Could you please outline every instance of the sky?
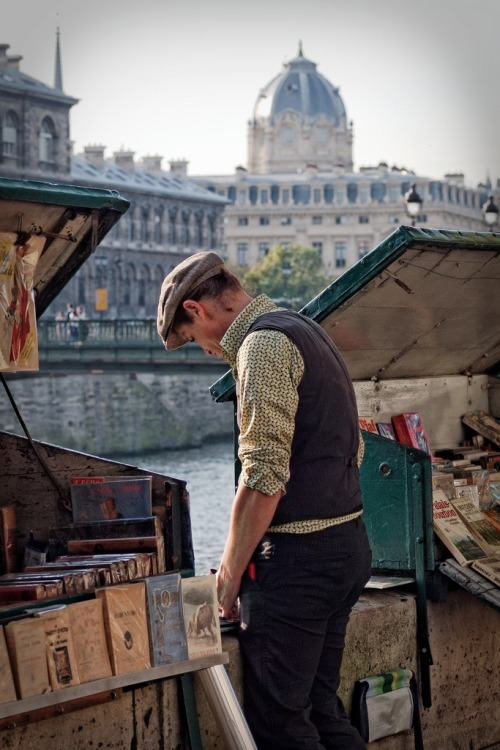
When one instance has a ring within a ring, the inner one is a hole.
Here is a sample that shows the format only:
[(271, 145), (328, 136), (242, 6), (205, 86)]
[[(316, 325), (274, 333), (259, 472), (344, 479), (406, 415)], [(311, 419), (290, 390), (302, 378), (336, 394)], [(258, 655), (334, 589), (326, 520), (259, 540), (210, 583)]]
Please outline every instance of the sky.
[(500, 0), (296, 0), (139, 0), (2, 0), (1, 43), (10, 44), (8, 55), (22, 55), (21, 71), (53, 86), (57, 27), (60, 31), (64, 93), (80, 100), (71, 110), (70, 122), (75, 154), (91, 143), (105, 145), (107, 157), (122, 149), (135, 152), (136, 159), (153, 154), (164, 156), (163, 165), (167, 170), (171, 159), (187, 159), (189, 175), (232, 174), (237, 166), (247, 163), (247, 126), (260, 90), (296, 56), (301, 41), (304, 55), (316, 63), (320, 73), (339, 89), (349, 118), (354, 124), (354, 170), (383, 161), (428, 177), (442, 178), (445, 173), (464, 172), (466, 185), (500, 179)]

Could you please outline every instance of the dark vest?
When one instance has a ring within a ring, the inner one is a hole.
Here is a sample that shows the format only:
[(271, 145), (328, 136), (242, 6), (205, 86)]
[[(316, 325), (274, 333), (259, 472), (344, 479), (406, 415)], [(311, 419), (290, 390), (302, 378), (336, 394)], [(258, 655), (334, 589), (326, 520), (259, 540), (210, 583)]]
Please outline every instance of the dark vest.
[(290, 460), (290, 478), (271, 525), (306, 519), (330, 518), (350, 513), (361, 508), (361, 492), (356, 458), (359, 436), (358, 418), (355, 394), (350, 376), (337, 348), (319, 325), (303, 315), (286, 310), (262, 314), (252, 325), (247, 333), (265, 329), (279, 330), (286, 334), (298, 348), (304, 360), (305, 372), (298, 388), (299, 400)]

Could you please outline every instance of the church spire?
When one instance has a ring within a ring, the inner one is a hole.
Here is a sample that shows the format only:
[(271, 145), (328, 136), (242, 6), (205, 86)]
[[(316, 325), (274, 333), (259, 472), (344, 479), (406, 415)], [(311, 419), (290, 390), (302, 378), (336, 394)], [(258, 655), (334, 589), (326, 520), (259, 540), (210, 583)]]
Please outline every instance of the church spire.
[(54, 87), (61, 91), (63, 90), (62, 77), (62, 68), (60, 48), (60, 31), (58, 26), (56, 34), (56, 47), (55, 66)]

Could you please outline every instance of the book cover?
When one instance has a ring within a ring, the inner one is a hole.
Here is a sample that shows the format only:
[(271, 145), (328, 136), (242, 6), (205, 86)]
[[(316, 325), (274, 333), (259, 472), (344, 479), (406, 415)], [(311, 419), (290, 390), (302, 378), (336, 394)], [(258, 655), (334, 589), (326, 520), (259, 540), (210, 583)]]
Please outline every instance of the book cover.
[(373, 417), (369, 416), (363, 416), (359, 415), (358, 422), (360, 429), (377, 434), (378, 434), (378, 430)]
[(392, 440), (396, 440), (396, 435), (392, 424), (388, 422), (377, 422), (376, 424), (378, 432), (381, 436)]
[(45, 628), (45, 640), (47, 660), (50, 683), (53, 691), (63, 688), (80, 684), (77, 663), (74, 648), (69, 612), (65, 605), (61, 605), (42, 610), (38, 610), (34, 616), (41, 619)]
[(182, 601), (184, 622), (186, 633), (189, 659), (220, 653), (222, 649), (216, 585), (216, 577), (212, 575), (184, 578), (181, 582)]
[(37, 601), (47, 599), (48, 596), (46, 584), (38, 582), (23, 581), (21, 582), (7, 582), (0, 586), (0, 606), (11, 604), (20, 603), (28, 601)]
[(438, 489), (433, 492), (433, 527), (437, 536), (460, 564), (464, 566), (468, 565), (474, 560), (485, 556), (485, 552), (477, 542), (462, 521), (454, 507), (443, 491)]
[(127, 518), (143, 518), (152, 516), (152, 477), (131, 477), (115, 478), (102, 481), (104, 478), (95, 477), (94, 481), (77, 481), (81, 478), (74, 478), (70, 487), (73, 516), (73, 521), (77, 523), (87, 521), (109, 520)]
[(13, 701), (17, 698), (9, 655), (7, 647), (3, 625), (0, 625), (0, 704)]
[(157, 666), (188, 660), (187, 642), (184, 624), (181, 593), (181, 578), (179, 573), (170, 573), (165, 575), (154, 576), (146, 580), (146, 590), (148, 606), (148, 619), (149, 623), (152, 665)]
[(138, 671), (151, 667), (149, 637), (146, 613), (146, 598), (144, 581), (127, 584), (122, 584), (96, 590), (96, 597), (103, 600), (103, 613), (109, 654), (114, 675)]
[(454, 482), (453, 475), (449, 473), (432, 471), (432, 490), (442, 489), (448, 499), (449, 500), (455, 497), (455, 487)]
[(496, 530), (500, 532), (500, 507), (492, 507), (484, 510), (483, 512), (488, 521)]
[(451, 500), (453, 506), (458, 513), (464, 524), (480, 546), (484, 551), (484, 556), (491, 555), (500, 550), (500, 534), (488, 521), (483, 514), (468, 497), (462, 497)]
[(18, 698), (20, 699), (51, 692), (47, 661), (45, 641), (45, 627), (43, 621), (38, 618), (26, 618), (9, 622), (5, 627), (5, 635)]
[(80, 682), (83, 683), (112, 676), (112, 670), (108, 652), (104, 623), (102, 599), (91, 599), (85, 601), (75, 602), (68, 605), (68, 609), (73, 639), (74, 648)]
[(499, 587), (500, 587), (500, 553), (483, 558), (472, 563), (472, 567), (478, 572)]
[(427, 453), (432, 457), (432, 453), (430, 447), (419, 412), (406, 412), (392, 416), (391, 420), (394, 428), (397, 439), (401, 443), (423, 451)]
[(469, 412), (463, 415), (462, 422), (474, 430), (487, 439), (492, 441), (495, 445), (500, 446), (500, 423), (490, 415), (482, 410)]

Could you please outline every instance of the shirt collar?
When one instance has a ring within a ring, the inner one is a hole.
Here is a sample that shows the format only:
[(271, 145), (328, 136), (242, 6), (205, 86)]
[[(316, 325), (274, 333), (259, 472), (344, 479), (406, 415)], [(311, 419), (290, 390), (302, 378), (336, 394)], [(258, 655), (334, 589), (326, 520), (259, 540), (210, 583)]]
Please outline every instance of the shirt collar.
[(244, 337), (248, 330), (255, 320), (263, 314), (278, 309), (272, 301), (267, 295), (261, 294), (250, 302), (242, 311), (232, 323), (221, 340), (220, 344), (223, 356), (233, 371), (236, 364), (236, 356)]

